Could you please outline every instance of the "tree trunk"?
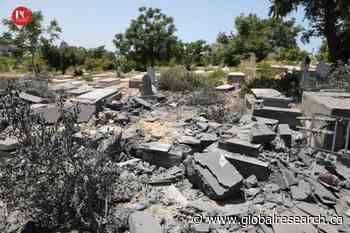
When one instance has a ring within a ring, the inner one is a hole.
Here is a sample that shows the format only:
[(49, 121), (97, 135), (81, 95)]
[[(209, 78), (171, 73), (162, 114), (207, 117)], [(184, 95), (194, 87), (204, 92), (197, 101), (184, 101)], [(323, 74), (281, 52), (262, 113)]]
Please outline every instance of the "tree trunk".
[(335, 11), (336, 7), (336, 4), (334, 0), (326, 0), (325, 3), (325, 17), (324, 19), (325, 23), (324, 28), (324, 33), (327, 40), (331, 62), (334, 62), (345, 59), (341, 57), (340, 46), (339, 48), (340, 43), (340, 39), (338, 35), (337, 34), (337, 25), (336, 27), (337, 20), (337, 16)]

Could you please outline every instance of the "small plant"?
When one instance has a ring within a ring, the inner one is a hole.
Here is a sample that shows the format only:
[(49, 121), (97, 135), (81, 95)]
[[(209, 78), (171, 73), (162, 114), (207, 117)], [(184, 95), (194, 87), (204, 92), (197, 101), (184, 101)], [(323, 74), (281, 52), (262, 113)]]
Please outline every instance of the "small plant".
[(82, 76), (82, 78), (84, 81), (91, 82), (93, 81), (93, 77), (91, 75), (87, 74), (86, 74)]

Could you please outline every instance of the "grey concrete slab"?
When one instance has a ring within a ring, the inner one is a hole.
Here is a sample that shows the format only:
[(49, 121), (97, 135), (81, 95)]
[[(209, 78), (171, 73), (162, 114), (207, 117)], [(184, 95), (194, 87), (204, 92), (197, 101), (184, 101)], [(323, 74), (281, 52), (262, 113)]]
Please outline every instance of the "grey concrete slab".
[(253, 116), (269, 118), (278, 120), (280, 124), (288, 124), (291, 128), (295, 129), (298, 124), (298, 122), (297, 117), (298, 117), (302, 116), (302, 112), (298, 109), (294, 108), (289, 108), (269, 107), (265, 106), (261, 108), (254, 108), (252, 112)]
[(95, 104), (103, 100), (118, 94), (119, 92), (119, 88), (116, 86), (112, 86), (101, 89), (97, 89), (82, 95), (78, 96), (77, 99), (80, 102), (86, 102), (91, 104)]
[(265, 181), (268, 179), (270, 172), (269, 167), (269, 163), (261, 161), (261, 160), (251, 157), (242, 155), (237, 153), (232, 153), (220, 148), (215, 144), (213, 144), (207, 148), (206, 151), (211, 152), (215, 152), (225, 156), (226, 159), (231, 162), (244, 178), (247, 178), (252, 175), (255, 175), (259, 181)]
[(231, 152), (236, 153), (245, 154), (250, 156), (257, 157), (262, 150), (262, 146), (259, 144), (253, 144), (247, 141), (245, 141), (238, 139), (229, 139), (231, 140), (220, 141), (219, 144), (219, 148), (224, 149)]

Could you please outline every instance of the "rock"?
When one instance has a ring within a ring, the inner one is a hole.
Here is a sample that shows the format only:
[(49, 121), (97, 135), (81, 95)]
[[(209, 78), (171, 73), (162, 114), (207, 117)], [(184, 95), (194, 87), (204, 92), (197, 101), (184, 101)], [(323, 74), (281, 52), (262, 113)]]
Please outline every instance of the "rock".
[(182, 144), (188, 145), (192, 147), (199, 147), (201, 142), (201, 141), (194, 137), (190, 136), (182, 136), (181, 138), (180, 136), (179, 142)]
[(151, 213), (147, 211), (142, 211), (144, 212), (138, 212), (132, 213), (129, 217), (129, 229), (130, 233), (162, 233), (162, 230), (160, 225), (152, 215)]
[(220, 91), (226, 91), (224, 92), (229, 91), (235, 90), (236, 87), (233, 85), (225, 84), (227, 85), (222, 85), (215, 87), (215, 90)]
[(243, 182), (246, 187), (248, 188), (257, 187), (258, 183), (258, 181), (255, 175), (252, 175), (250, 176), (243, 181), (245, 182)]
[(331, 192), (326, 188), (322, 185), (316, 181), (310, 178), (306, 180), (311, 184), (311, 185), (313, 188), (315, 196), (316, 196), (320, 199), (322, 203), (329, 205), (335, 205), (336, 203), (337, 198), (334, 196), (332, 192)]
[(250, 141), (251, 143), (260, 144), (266, 144), (272, 141), (276, 136), (275, 132), (272, 131), (269, 127), (264, 124), (257, 124), (252, 127), (250, 135)]
[(231, 152), (249, 155), (249, 156), (258, 157), (258, 156), (262, 150), (262, 146), (258, 144), (253, 144), (246, 141), (241, 140), (237, 139), (230, 139), (232, 140), (220, 141), (219, 142), (219, 148), (224, 149)]
[(233, 165), (225, 159), (225, 157), (217, 153), (207, 153), (203, 154), (195, 154), (194, 158), (188, 162), (188, 166), (187, 171), (189, 179), (193, 183), (198, 187), (207, 195), (211, 198), (216, 200), (225, 198), (236, 195), (239, 193), (243, 178)]
[(287, 185), (287, 189), (288, 188), (294, 185), (298, 184), (298, 182), (295, 177), (295, 174), (291, 171), (287, 169), (283, 169), (282, 171), (282, 175), (285, 183)]
[(292, 141), (292, 132), (288, 124), (279, 124), (278, 127), (278, 133), (283, 141), (286, 143), (284, 144), (288, 147), (291, 147)]

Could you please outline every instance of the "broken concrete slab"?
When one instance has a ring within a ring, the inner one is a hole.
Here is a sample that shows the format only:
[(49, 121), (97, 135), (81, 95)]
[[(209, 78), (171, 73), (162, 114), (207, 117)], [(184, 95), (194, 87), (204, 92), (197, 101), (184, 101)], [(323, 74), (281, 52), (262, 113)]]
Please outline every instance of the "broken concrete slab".
[(287, 147), (291, 147), (292, 141), (292, 132), (288, 124), (279, 124), (277, 130), (280, 137), (285, 143), (285, 144)]
[(254, 175), (257, 177), (258, 181), (266, 181), (268, 178), (270, 174), (269, 163), (260, 160), (249, 156), (245, 156), (237, 153), (232, 153), (218, 147), (219, 146), (215, 143), (208, 147), (205, 151), (208, 152), (215, 152), (225, 156), (236, 168), (242, 175), (244, 178), (248, 178), (249, 176)]
[(199, 136), (199, 137), (201, 145), (202, 148), (206, 148), (207, 147), (218, 140), (218, 138), (216, 134), (202, 133)]
[(80, 102), (92, 104), (96, 104), (106, 99), (114, 96), (120, 94), (119, 88), (116, 86), (111, 86), (109, 87), (104, 88), (100, 89), (97, 89), (82, 95), (78, 96), (77, 99)]
[(153, 142), (151, 143), (146, 143), (136, 146), (136, 151), (135, 156), (144, 160), (152, 164), (163, 167), (168, 168), (179, 165), (183, 160), (183, 154), (179, 152), (174, 152), (170, 149), (173, 147), (169, 144), (166, 144), (157, 142)]
[(160, 225), (157, 221), (152, 215), (149, 211), (145, 211), (141, 212), (136, 212), (132, 213), (129, 217), (129, 229), (130, 233), (162, 233), (162, 230)]
[(244, 154), (255, 157), (258, 157), (262, 150), (262, 145), (258, 144), (253, 144), (249, 142), (238, 139), (229, 139), (231, 140), (219, 141), (219, 148), (224, 149), (231, 152), (236, 153)]
[(264, 88), (254, 88), (256, 89), (251, 89), (251, 91), (256, 99), (260, 99), (263, 101), (263, 105), (266, 106), (273, 107), (288, 108), (290, 103), (292, 103), (292, 98), (289, 98), (284, 95), (278, 91), (274, 89)]
[(32, 106), (31, 104), (31, 108), (33, 112), (33, 113), (38, 115), (48, 124), (53, 124), (57, 122), (61, 115), (59, 111), (59, 108), (54, 104), (33, 104)]
[(278, 120), (280, 124), (288, 124), (291, 128), (295, 129), (298, 123), (297, 117), (298, 117), (302, 116), (302, 112), (299, 109), (295, 108), (289, 108), (271, 107), (265, 106), (261, 108), (254, 108), (252, 112), (253, 116), (269, 118)]
[(34, 104), (44, 103), (45, 101), (46, 100), (42, 98), (37, 96), (33, 95), (23, 92), (22, 91), (19, 95), (19, 97), (25, 101), (29, 102), (30, 103), (36, 103)]
[(251, 128), (250, 137), (250, 142), (256, 144), (266, 144), (271, 142), (276, 137), (276, 133), (270, 129), (267, 125), (263, 124), (256, 124)]
[(279, 121), (275, 119), (266, 118), (262, 117), (252, 117), (252, 121), (253, 120), (257, 121), (258, 124), (264, 124), (268, 126), (273, 127), (279, 123)]
[(193, 159), (188, 163), (187, 170), (189, 179), (207, 195), (211, 198), (217, 200), (222, 199), (239, 194), (242, 183), (243, 177), (230, 162), (226, 160), (225, 156), (212, 152), (201, 154), (195, 154)]

